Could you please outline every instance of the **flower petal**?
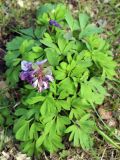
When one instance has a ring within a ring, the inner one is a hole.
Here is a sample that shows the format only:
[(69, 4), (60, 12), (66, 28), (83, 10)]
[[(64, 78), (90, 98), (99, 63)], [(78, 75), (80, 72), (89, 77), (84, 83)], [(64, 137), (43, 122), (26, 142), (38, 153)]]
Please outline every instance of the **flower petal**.
[(43, 81), (43, 89), (48, 89), (49, 87), (49, 86), (48, 82)]
[(21, 63), (21, 68), (23, 71), (27, 71), (32, 69), (32, 62), (30, 62), (23, 60)]
[(45, 67), (43, 71), (45, 75), (52, 75), (52, 71), (50, 67), (46, 67), (46, 69)]
[(47, 59), (44, 60), (36, 62), (37, 65), (41, 65), (47, 62)]
[(38, 86), (38, 79), (31, 85), (35, 88)]
[(34, 71), (22, 71), (20, 74), (20, 76), (21, 80), (25, 80), (29, 83), (32, 84), (32, 83), (34, 79)]
[(49, 75), (45, 75), (45, 78), (49, 81), (53, 82), (54, 80), (53, 76)]
[(41, 92), (43, 91), (43, 87), (38, 83), (38, 91)]
[(25, 80), (26, 78), (26, 72), (21, 72), (20, 74), (20, 78), (21, 80)]

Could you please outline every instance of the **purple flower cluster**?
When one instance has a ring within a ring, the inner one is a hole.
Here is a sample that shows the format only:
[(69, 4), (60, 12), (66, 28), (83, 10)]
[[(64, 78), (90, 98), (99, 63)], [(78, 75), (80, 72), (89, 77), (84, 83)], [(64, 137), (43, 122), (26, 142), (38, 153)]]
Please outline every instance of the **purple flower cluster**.
[(20, 76), (21, 80), (26, 81), (31, 84), (34, 88), (38, 88), (38, 91), (41, 92), (44, 90), (49, 88), (49, 82), (52, 82), (54, 80), (52, 75), (52, 71), (51, 71), (50, 67), (44, 67), (44, 65), (47, 61), (47, 59), (44, 59), (46, 60), (36, 62), (36, 63), (29, 62), (24, 60), (21, 62), (21, 66), (22, 72), (21, 71)]
[(50, 20), (49, 23), (51, 25), (56, 27), (61, 28), (61, 25), (54, 20)]

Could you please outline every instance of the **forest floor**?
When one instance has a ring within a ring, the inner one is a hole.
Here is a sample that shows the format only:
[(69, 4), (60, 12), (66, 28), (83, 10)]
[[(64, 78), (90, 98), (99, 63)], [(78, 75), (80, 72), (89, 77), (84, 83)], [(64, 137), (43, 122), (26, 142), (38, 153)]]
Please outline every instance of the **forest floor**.
[[(14, 98), (10, 96), (9, 91), (2, 92), (5, 88), (9, 88), (5, 82), (5, 77), (4, 73), (6, 69), (5, 62), (4, 64), (3, 58), (6, 52), (6, 43), (14, 37), (16, 33), (14, 31), (20, 28), (26, 28), (32, 25), (35, 19), (36, 8), (38, 8), (42, 3), (49, 2), (57, 3), (61, 2), (68, 5), (75, 14), (79, 11), (86, 12), (90, 15), (91, 19), (95, 24), (104, 28), (104, 32), (102, 35), (110, 44), (114, 55), (114, 59), (118, 62), (118, 70), (117, 68), (118, 76), (118, 80), (120, 77), (119, 65), (120, 59), (120, 17), (120, 0), (67, 0), (69, 1), (61, 0), (57, 1), (53, 0), (0, 0), (0, 104), (6, 95), (11, 102)], [(95, 142), (94, 150), (90, 152), (85, 153), (82, 149), (76, 148), (71, 148), (69, 147), (56, 154), (48, 155), (45, 153), (42, 155), (41, 160), (83, 160), (120, 160), (120, 151), (110, 145), (99, 136), (95, 133), (96, 144)], [(110, 96), (106, 98), (105, 102), (102, 106), (98, 106), (98, 110), (100, 115), (105, 122), (120, 136), (120, 97), (119, 99), (120, 93), (120, 88), (119, 83), (115, 82), (109, 82), (106, 84), (110, 95)], [(13, 139), (10, 135), (11, 134), (7, 135), (5, 131), (0, 127), (0, 160), (29, 160), (30, 158), (23, 154), (18, 150), (17, 144), (14, 144)], [(101, 125), (99, 121), (98, 120), (98, 125), (102, 126)]]

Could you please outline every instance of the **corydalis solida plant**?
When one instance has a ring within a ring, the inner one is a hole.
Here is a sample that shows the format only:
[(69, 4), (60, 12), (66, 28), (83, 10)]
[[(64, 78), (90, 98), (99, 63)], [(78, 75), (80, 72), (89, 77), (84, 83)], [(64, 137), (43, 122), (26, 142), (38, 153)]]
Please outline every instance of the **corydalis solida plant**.
[[(59, 5), (55, 6), (50, 4), (47, 4), (38, 9), (37, 24), (36, 28), (21, 30), (23, 36), (17, 37), (7, 44), (8, 53), (5, 58), (7, 66), (9, 67), (7, 71), (7, 78), (8, 82), (16, 84), (19, 80), (19, 74), (21, 78), (35, 87), (37, 87), (40, 93), (38, 93), (35, 89), (31, 89), (25, 85), (21, 90), (21, 105), (17, 107), (15, 114), (16, 118), (14, 129), (16, 139), (21, 141), (21, 147), (23, 152), (26, 152), (30, 155), (36, 154), (36, 155), (45, 150), (51, 152), (55, 152), (59, 149), (64, 148), (63, 137), (69, 135), (69, 141), (72, 141), (72, 145), (83, 148), (85, 150), (91, 149), (93, 142), (92, 134), (96, 129), (96, 125), (91, 111), (93, 106), (102, 104), (104, 99), (107, 94), (105, 87), (103, 85), (106, 79), (114, 79), (116, 63), (112, 59), (111, 53), (109, 49), (109, 45), (98, 35), (102, 30), (94, 25), (89, 23), (89, 17), (85, 14), (80, 13), (78, 19), (74, 18), (64, 5)], [(46, 64), (45, 59), (47, 59), (49, 65), (46, 67), (42, 67)], [(22, 65), (20, 66), (21, 61), (22, 61)], [(49, 87), (46, 91), (45, 89)]]
[(51, 71), (50, 67), (48, 67), (44, 68), (44, 65), (47, 61), (47, 59), (46, 59), (42, 61), (39, 61), (35, 63), (24, 61), (21, 62), (21, 66), (22, 72), (21, 71), (20, 76), (21, 80), (27, 81), (29, 83), (35, 88), (38, 88), (38, 91), (41, 92), (44, 90), (49, 88), (49, 82), (52, 82), (54, 80), (52, 75), (52, 71)]

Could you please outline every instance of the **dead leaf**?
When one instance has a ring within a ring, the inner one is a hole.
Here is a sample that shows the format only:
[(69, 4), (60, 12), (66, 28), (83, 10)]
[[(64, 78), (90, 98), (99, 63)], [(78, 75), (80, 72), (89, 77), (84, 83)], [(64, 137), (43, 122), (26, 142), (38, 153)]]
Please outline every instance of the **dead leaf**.
[(115, 118), (112, 118), (107, 121), (108, 126), (112, 127), (116, 127), (117, 126), (117, 122)]
[(100, 114), (101, 118), (107, 120), (112, 118), (112, 112), (110, 111), (105, 110), (104, 106), (100, 106), (98, 110), (99, 114)]
[(31, 158), (26, 156), (26, 154), (23, 154), (19, 152), (16, 156), (16, 160), (31, 160)]
[(3, 151), (2, 152), (2, 156), (3, 154), (4, 158), (9, 159), (9, 154)]

